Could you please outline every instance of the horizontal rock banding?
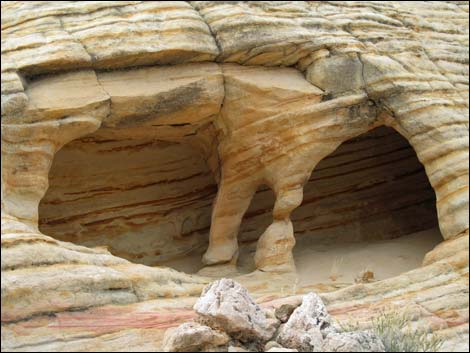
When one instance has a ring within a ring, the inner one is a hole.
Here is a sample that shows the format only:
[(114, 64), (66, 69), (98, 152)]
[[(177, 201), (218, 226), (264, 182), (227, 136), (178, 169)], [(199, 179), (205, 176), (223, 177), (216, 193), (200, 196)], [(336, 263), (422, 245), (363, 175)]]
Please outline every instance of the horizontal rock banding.
[[(50, 189), (40, 206), (40, 231), (64, 241), (74, 242), (87, 246), (105, 246), (115, 255), (137, 262), (153, 265), (179, 256), (205, 244), (205, 236), (210, 226), (211, 207), (217, 188), (211, 172), (200, 155), (190, 145), (137, 139), (99, 141), (90, 136), (86, 142), (77, 141), (65, 147), (57, 156), (49, 176)], [(72, 171), (74, 179), (68, 178)]]
[[(389, 280), (332, 293), (328, 302), (340, 312), (355, 311), (370, 317), (369, 307), (392, 300), (418, 303), (426, 309), (419, 317), (439, 317), (447, 333), (469, 332), (463, 328), (468, 320), (468, 177), (468, 2), (227, 2), (97, 2), (80, 3), (2, 2), (2, 256), (2, 274), (12, 286), (2, 284), (2, 306), (6, 321), (27, 319), (39, 315), (112, 303), (117, 298), (105, 288), (103, 292), (85, 276), (64, 283), (62, 301), (45, 303), (40, 296), (54, 296), (53, 283), (39, 282), (61, 267), (60, 277), (65, 277), (84, 265), (104, 274), (103, 283), (113, 282), (110, 274), (119, 266), (118, 277), (130, 285), (121, 287), (129, 302), (170, 295), (189, 295), (201, 289), (204, 279), (127, 263), (102, 250), (87, 248), (55, 240), (38, 232), (38, 206), (48, 187), (48, 173), (57, 150), (71, 141), (96, 132), (108, 140), (133, 139), (145, 150), (155, 138), (188, 149), (208, 163), (204, 172), (218, 182), (220, 199), (228, 196), (231, 202), (219, 205), (211, 224), (221, 239), (230, 239), (226, 253), (216, 251), (205, 259), (211, 263), (233, 259), (239, 222), (257, 188), (263, 183), (274, 189), (276, 198), (271, 226), (263, 234), (256, 258), (257, 266), (265, 269), (293, 262), (289, 252), (293, 245), (292, 228), (303, 223), (307, 229), (337, 225), (333, 216), (296, 218), (292, 211), (301, 204), (302, 196), (317, 206), (327, 202), (302, 187), (319, 161), (332, 153), (341, 143), (383, 124), (393, 127), (407, 139), (421, 161), (436, 195), (439, 224), (445, 241), (426, 257), (425, 267)], [(424, 190), (386, 205), (389, 212), (426, 199)], [(7, 347), (34, 348), (38, 341), (29, 342), (10, 330)], [(321, 167), (312, 174), (312, 182), (325, 183), (330, 171)], [(396, 155), (401, 168), (408, 151), (387, 152), (383, 159)], [(411, 172), (399, 178), (411, 184), (425, 182)], [(127, 341), (117, 334), (83, 344), (83, 350), (112, 337)], [(116, 153), (128, 153), (139, 147), (116, 146), (108, 141)], [(27, 283), (38, 280), (38, 300)], [(354, 176), (347, 164), (335, 166)], [(255, 234), (242, 231), (242, 239), (252, 239)], [(103, 219), (94, 219), (90, 223), (103, 228)], [(135, 68), (162, 64), (170, 67)], [(353, 209), (348, 222), (354, 222), (356, 215)], [(54, 348), (54, 338), (43, 347)], [(361, 193), (373, 190), (360, 185)], [(273, 66), (272, 72), (258, 66)], [(338, 159), (324, 160), (325, 166)]]
[[(348, 141), (317, 165), (305, 187), (302, 204), (293, 212), (292, 217), (296, 236), (306, 235), (333, 241), (380, 239), (399, 236), (436, 226), (435, 195), (411, 146), (401, 137), (388, 128), (379, 128), (352, 140)], [(255, 240), (262, 230), (270, 221), (273, 198), (272, 193), (267, 187), (263, 189), (255, 197), (243, 220), (240, 235), (241, 242), (249, 242)], [(421, 213), (418, 218), (416, 212)], [(381, 226), (376, 225), (383, 222)]]

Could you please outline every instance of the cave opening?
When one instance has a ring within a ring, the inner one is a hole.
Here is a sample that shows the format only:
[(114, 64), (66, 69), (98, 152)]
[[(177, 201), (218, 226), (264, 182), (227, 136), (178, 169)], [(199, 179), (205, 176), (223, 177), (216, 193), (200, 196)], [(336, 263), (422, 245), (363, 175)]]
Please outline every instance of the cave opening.
[[(438, 227), (435, 193), (413, 148), (408, 141), (392, 128), (382, 126), (345, 142), (316, 166), (304, 188), (303, 202), (291, 215), (296, 241), (293, 252), (301, 286), (308, 286), (317, 283), (328, 283), (339, 286), (361, 281), (381, 280), (420, 267), (425, 255), (443, 240)], [(244, 217), (239, 237), (240, 247), (239, 267), (246, 273), (254, 270), (253, 258), (256, 248), (256, 240), (272, 220), (271, 212), (274, 196), (270, 188), (262, 187), (257, 193)]]
[[(152, 266), (167, 266), (188, 273), (197, 273), (203, 266), (201, 258), (207, 248), (213, 201), (217, 192), (217, 184), (203, 154), (191, 144), (161, 140), (144, 136), (134, 137), (105, 134), (99, 131), (67, 144), (56, 154), (49, 176), (49, 188), (39, 207), (41, 232), (57, 239), (91, 247), (106, 247), (112, 254), (134, 262)], [(373, 272), (373, 280), (381, 280), (419, 267), (424, 256), (442, 240), (438, 227), (435, 194), (414, 150), (404, 138), (391, 128), (380, 127), (343, 143), (339, 148), (317, 165), (304, 188), (303, 202), (291, 215), (297, 244), (294, 249), (294, 258), (302, 287), (327, 282), (340, 286), (353, 283), (363, 271)], [(254, 258), (257, 240), (271, 222), (274, 194), (267, 185), (259, 188), (243, 218), (238, 238), (240, 247), (238, 270), (241, 275), (255, 271)]]
[(39, 205), (39, 225), (41, 232), (57, 239), (89, 247), (104, 247), (114, 255), (136, 263), (152, 266), (170, 266), (185, 272), (194, 272), (193, 266), (199, 266), (200, 259), (193, 262), (186, 255), (205, 250), (207, 246), (212, 203), (217, 191), (217, 185), (212, 172), (200, 150), (184, 139), (175, 142), (156, 139), (151, 133), (146, 132), (147, 128), (131, 134), (127, 131), (103, 129), (65, 145), (56, 155), (49, 173), (49, 189)]

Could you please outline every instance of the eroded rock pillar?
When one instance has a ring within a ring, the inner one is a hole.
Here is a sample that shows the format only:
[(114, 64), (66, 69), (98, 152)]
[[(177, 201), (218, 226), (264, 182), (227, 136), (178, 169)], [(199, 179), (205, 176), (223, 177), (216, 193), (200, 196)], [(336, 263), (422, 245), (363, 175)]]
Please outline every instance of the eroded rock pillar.
[(21, 114), (2, 117), (1, 139), (2, 143), (1, 205), (2, 213), (2, 235), (9, 233), (31, 232), (39, 234), (38, 225), (38, 206), (48, 187), (48, 174), (55, 154), (64, 144), (94, 131), (100, 127), (102, 121), (109, 113), (109, 96), (101, 87), (93, 71), (86, 70), (37, 79), (29, 84), (25, 91), (28, 98), (27, 105)]
[(228, 182), (222, 178), (214, 205), (212, 216), (209, 247), (203, 258), (203, 262), (207, 265), (230, 262), (235, 264), (238, 256), (238, 233), (243, 216), (247, 209), (256, 190), (257, 185), (250, 183), (232, 183)]
[(2, 217), (11, 221), (16, 220), (29, 226), (31, 230), (38, 231), (38, 206), (48, 187), (48, 174), (55, 154), (65, 143), (96, 130), (100, 124), (100, 120), (93, 117), (72, 117), (61, 120), (28, 124), (2, 124)]
[(292, 250), (295, 244), (293, 225), (290, 219), (291, 212), (301, 204), (303, 196), (303, 185), (291, 190), (281, 190), (276, 193), (276, 199), (273, 211), (273, 222), (265, 231), (258, 241), (257, 246), (257, 250), (255, 256), (255, 263), (257, 268), (266, 271), (272, 270), (281, 271), (290, 271), (295, 269), (295, 265), (292, 253)]

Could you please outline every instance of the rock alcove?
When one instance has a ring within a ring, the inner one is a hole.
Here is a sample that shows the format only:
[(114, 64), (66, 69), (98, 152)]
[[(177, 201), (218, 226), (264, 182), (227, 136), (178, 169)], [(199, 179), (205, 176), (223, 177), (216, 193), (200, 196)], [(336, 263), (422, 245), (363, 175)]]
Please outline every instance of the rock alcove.
[[(115, 256), (150, 266), (167, 266), (189, 273), (195, 273), (203, 267), (201, 259), (208, 244), (212, 205), (217, 192), (217, 184), (202, 151), (183, 138), (178, 142), (158, 139), (141, 129), (134, 135), (108, 129), (102, 129), (92, 134), (68, 143), (56, 155), (49, 174), (49, 189), (39, 205), (39, 225), (41, 232), (57, 239), (89, 247), (105, 247)], [(426, 252), (430, 251), (442, 238), (439, 232), (435, 207), (435, 194), (413, 149), (406, 140), (390, 127), (380, 127), (343, 143), (340, 147), (317, 165), (305, 186), (302, 204), (291, 214), (298, 245), (294, 249), (294, 257), (302, 284), (312, 284), (322, 282), (354, 282), (354, 276), (364, 268), (373, 271), (377, 279), (388, 278), (419, 266)], [(260, 186), (242, 220), (239, 234), (240, 252), (237, 267), (240, 273), (248, 273), (255, 270), (254, 257), (257, 239), (272, 221), (274, 194), (268, 186)], [(397, 263), (390, 267), (390, 261)]]
[[(392, 304), (399, 310), (410, 307), (418, 323), (446, 337), (446, 350), (468, 351), (468, 185), (468, 2), (170, 2), (2, 2), (2, 110), (1, 285), (2, 351), (160, 350), (164, 330), (191, 317), (190, 303), (212, 279), (182, 272), (197, 272), (203, 259), (219, 275), (236, 260), (243, 275), (236, 278), (260, 302), (315, 290), (336, 319), (352, 317), (367, 321)], [(158, 187), (175, 178), (161, 175), (160, 165), (178, 161), (174, 171), (194, 180), (197, 192), (187, 199), (189, 185), (183, 179), (167, 188)], [(388, 262), (394, 273), (385, 273), (371, 255), (385, 253), (414, 258), (413, 262)], [(371, 269), (379, 281), (351, 286), (358, 270)], [(294, 262), (300, 275), (309, 274), (297, 287), (286, 273), (276, 274), (271, 271), (291, 269)], [(396, 143), (413, 146), (382, 153), (359, 147), (376, 141), (379, 152)], [(440, 233), (411, 235), (434, 223), (437, 212)], [(439, 244), (426, 253), (419, 236)], [(129, 174), (120, 169), (129, 163), (144, 173)], [(415, 154), (426, 170), (426, 178), (419, 163), (405, 162)], [(327, 281), (335, 285), (310, 287), (312, 283)], [(76, 179), (62, 178), (75, 168)], [(409, 174), (390, 179), (405, 167)], [(329, 257), (321, 266), (309, 261)], [(160, 207), (154, 202), (162, 196), (167, 202)], [(365, 170), (373, 160), (377, 168)], [(352, 264), (348, 254), (357, 254)], [(351, 165), (344, 159), (357, 158)]]
[(216, 182), (200, 151), (185, 141), (180, 143), (157, 140), (149, 136), (123, 138), (118, 135), (105, 136), (95, 133), (66, 145), (56, 156), (49, 175), (49, 189), (39, 206), (39, 225), (42, 232), (60, 240), (91, 247), (106, 247), (113, 255), (150, 266), (159, 265), (185, 256), (206, 245), (210, 226), (211, 206), (217, 190)]

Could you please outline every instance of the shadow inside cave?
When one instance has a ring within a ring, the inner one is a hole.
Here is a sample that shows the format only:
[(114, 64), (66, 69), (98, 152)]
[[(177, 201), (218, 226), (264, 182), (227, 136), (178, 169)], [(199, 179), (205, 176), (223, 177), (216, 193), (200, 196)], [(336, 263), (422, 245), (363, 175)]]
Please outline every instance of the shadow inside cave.
[[(202, 156), (189, 145), (152, 140), (104, 140), (97, 134), (68, 143), (56, 156), (49, 175), (50, 187), (40, 206), (40, 227), (43, 232), (58, 239), (91, 247), (106, 246), (114, 255), (150, 266), (166, 266), (188, 273), (197, 273), (202, 267), (201, 258), (207, 247), (212, 203), (218, 188)], [(385, 279), (419, 267), (425, 254), (442, 240), (438, 227), (435, 194), (413, 149), (405, 139), (391, 128), (380, 127), (343, 143), (337, 150), (318, 164), (304, 188), (303, 202), (291, 215), (297, 243), (293, 251), (301, 286), (309, 286), (318, 283), (354, 283), (360, 273), (366, 269), (374, 273), (374, 280)], [(273, 194), (269, 187), (263, 186), (258, 189), (243, 219), (239, 234), (240, 253), (238, 261), (238, 274), (248, 274), (255, 270), (253, 258), (257, 240), (272, 220)]]
[[(392, 128), (382, 126), (345, 142), (334, 152), (318, 164), (304, 188), (303, 202), (291, 215), (296, 238), (294, 256), (301, 286), (319, 283), (354, 283), (364, 271), (372, 271), (375, 281), (389, 278), (419, 267), (426, 253), (432, 249), (443, 240), (438, 225), (435, 193), (428, 179), (423, 166), (419, 161), (413, 148), (408, 141)], [(241, 247), (238, 265), (241, 272), (248, 273), (255, 269), (253, 258), (256, 248), (256, 240), (273, 219), (270, 213), (275, 197), (269, 188), (264, 187), (257, 192), (244, 218), (239, 237)]]

